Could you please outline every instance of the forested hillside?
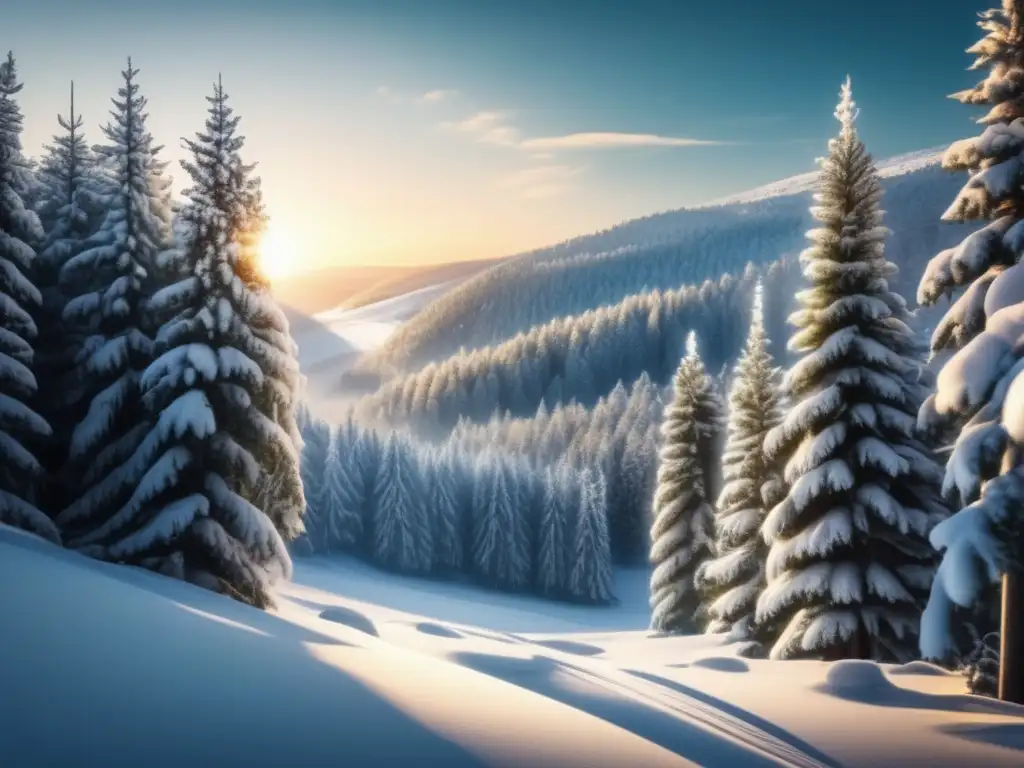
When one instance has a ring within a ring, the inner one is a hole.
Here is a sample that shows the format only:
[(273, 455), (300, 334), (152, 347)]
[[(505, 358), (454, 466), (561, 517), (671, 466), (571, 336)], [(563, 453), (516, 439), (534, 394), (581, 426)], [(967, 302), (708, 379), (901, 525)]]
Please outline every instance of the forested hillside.
[[(796, 256), (804, 247), (804, 233), (813, 225), (809, 211), (813, 174), (788, 179), (719, 204), (658, 214), (514, 258), (475, 277), (435, 301), (393, 335), (382, 348), (366, 356), (346, 377), (347, 385), (372, 390), (385, 380), (467, 350), (492, 346), (558, 318), (580, 314), (656, 290), (671, 290), (741, 272), (747, 263), (761, 265)], [(941, 223), (940, 216), (961, 180), (940, 168), (938, 153), (919, 153), (890, 160), (880, 165), (887, 225), (892, 231), (886, 246), (901, 271), (893, 286), (911, 296), (916, 278), (932, 254), (959, 241), (965, 233), (963, 225)], [(781, 298), (767, 291), (769, 306)]]
[(716, 281), (665, 292), (657, 291), (631, 296), (619, 303), (541, 325), (500, 344), (458, 354), (440, 363), (432, 363), (420, 371), (391, 379), (375, 394), (362, 398), (357, 409), (362, 419), (393, 425), (406, 425), (424, 437), (443, 437), (461, 417), (484, 422), (496, 411), (517, 416), (531, 416), (543, 402), (549, 407), (572, 401), (589, 406), (620, 382), (629, 384), (645, 373), (656, 383), (665, 384), (679, 362), (687, 333), (693, 329), (702, 343), (708, 368), (717, 374), (732, 362), (745, 339), (749, 307), (758, 278), (764, 278), (767, 301), (768, 326), (780, 338), (785, 338), (785, 317), (799, 278), (792, 260), (761, 270), (748, 266), (737, 279), (729, 274)]

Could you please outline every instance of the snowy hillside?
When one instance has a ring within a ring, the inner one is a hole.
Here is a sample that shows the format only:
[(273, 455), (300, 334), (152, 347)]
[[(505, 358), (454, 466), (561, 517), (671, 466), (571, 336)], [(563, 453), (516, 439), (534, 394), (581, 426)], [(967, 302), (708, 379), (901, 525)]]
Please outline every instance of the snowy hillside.
[(293, 335), (299, 347), (299, 362), (304, 372), (308, 374), (329, 366), (342, 365), (347, 357), (379, 347), (399, 325), (413, 316), (429, 303), (449, 290), (455, 283), (447, 282), (425, 287), (418, 290), (354, 309), (338, 308), (316, 314), (298, 327)]
[[(807, 173), (708, 205), (653, 215), (512, 259), (467, 281), (432, 302), (388, 339), (381, 349), (362, 358), (348, 381), (362, 387), (373, 386), (400, 371), (417, 369), (455, 354), (460, 348), (475, 349), (500, 342), (557, 318), (578, 315), (596, 307), (613, 305), (630, 296), (718, 279), (723, 273), (739, 273), (747, 263), (765, 265), (787, 257), (791, 259), (806, 247), (805, 233), (812, 225), (809, 210), (816, 173)], [(918, 278), (930, 256), (960, 240), (967, 229), (962, 225), (945, 225), (938, 220), (964, 179), (940, 169), (938, 152), (929, 151), (896, 157), (879, 165), (884, 189), (885, 224), (892, 232), (887, 242), (888, 256), (902, 268), (895, 286), (912, 299)], [(770, 303), (791, 297), (769, 296)]]
[(458, 280), (425, 287), (408, 293), (354, 309), (337, 308), (307, 317), (291, 318), (292, 334), (298, 346), (300, 367), (306, 378), (306, 398), (320, 414), (339, 419), (347, 407), (347, 401), (339, 396), (339, 378), (355, 363), (359, 355), (380, 348), (401, 324), (411, 318), (426, 305), (452, 288)]
[(200, 589), (150, 573), (91, 561), (9, 528), (0, 528), (0, 612), (9, 619), (0, 635), (0, 764), (28, 768), (39, 766), (323, 765), (568, 766), (718, 766), (1019, 765), (1024, 757), (1024, 708), (960, 694), (963, 679), (922, 663), (893, 668), (861, 662), (779, 664), (735, 658), (719, 637), (648, 638), (629, 603), (614, 609), (559, 608), (522, 598), (475, 594), (471, 588), (396, 578), (345, 561), (297, 563), (297, 581), (283, 589), (278, 611), (268, 614)]

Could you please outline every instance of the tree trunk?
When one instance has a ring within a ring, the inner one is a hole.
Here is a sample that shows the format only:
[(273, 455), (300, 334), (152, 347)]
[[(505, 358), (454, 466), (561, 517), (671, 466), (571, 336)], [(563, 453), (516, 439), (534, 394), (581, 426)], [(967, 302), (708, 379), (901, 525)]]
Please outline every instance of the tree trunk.
[(1024, 704), (1024, 605), (1021, 600), (1024, 596), (1024, 578), (1019, 570), (1011, 569), (1004, 574), (1002, 584), (1002, 606), (1000, 658), (998, 695), (1000, 700)]
[(850, 651), (849, 659), (871, 660), (871, 646), (870, 639), (862, 620), (858, 619), (858, 625), (857, 629), (851, 638)]

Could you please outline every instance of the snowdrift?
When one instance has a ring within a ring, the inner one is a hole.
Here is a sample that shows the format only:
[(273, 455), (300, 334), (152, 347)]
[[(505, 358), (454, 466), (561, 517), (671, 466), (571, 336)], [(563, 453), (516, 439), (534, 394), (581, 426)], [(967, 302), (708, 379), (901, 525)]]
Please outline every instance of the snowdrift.
[[(148, 572), (93, 562), (10, 528), (0, 528), (0, 608), (6, 620), (0, 633), (0, 765), (28, 768), (52, 765), (98, 766), (279, 765), (714, 766), (1020, 765), (1024, 757), (1024, 709), (962, 694), (963, 679), (923, 663), (890, 668), (869, 663), (763, 662), (735, 658), (720, 637), (648, 638), (635, 602), (618, 609), (565, 608), (559, 634), (528, 634), (545, 628), (524, 596), (499, 599), (467, 587), (388, 577), (347, 561), (297, 563), (297, 583), (284, 587), (278, 611), (268, 614)], [(595, 629), (602, 624), (632, 626), (634, 631)]]

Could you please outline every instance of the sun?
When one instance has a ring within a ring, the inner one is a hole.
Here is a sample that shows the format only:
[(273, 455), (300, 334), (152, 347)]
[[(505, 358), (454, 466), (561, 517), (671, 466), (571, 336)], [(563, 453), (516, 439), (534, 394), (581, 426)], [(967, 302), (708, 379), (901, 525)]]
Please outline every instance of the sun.
[(259, 247), (260, 263), (264, 274), (272, 280), (282, 277), (294, 271), (297, 253), (293, 239), (280, 229), (270, 226), (261, 238)]

